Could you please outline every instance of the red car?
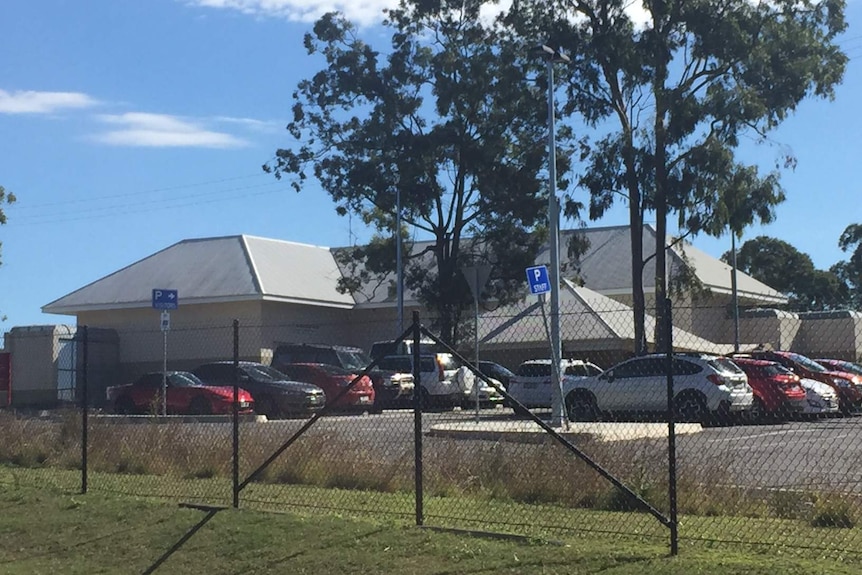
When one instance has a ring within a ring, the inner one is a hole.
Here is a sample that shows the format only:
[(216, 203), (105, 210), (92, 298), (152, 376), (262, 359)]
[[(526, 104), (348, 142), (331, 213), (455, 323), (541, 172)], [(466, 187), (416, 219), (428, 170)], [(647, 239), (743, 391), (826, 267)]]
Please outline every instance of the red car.
[[(316, 363), (293, 363), (280, 365), (279, 370), (291, 379), (316, 385), (324, 390), (328, 402), (334, 398), (345, 387), (358, 376), (352, 371), (328, 364)], [(344, 408), (373, 407), (375, 395), (371, 379), (367, 376), (363, 376), (350, 391), (341, 397), (336, 406)]]
[(844, 414), (849, 414), (859, 409), (862, 403), (862, 377), (842, 371), (832, 371), (809, 358), (800, 354), (786, 351), (764, 350), (757, 350), (736, 354), (731, 354), (731, 359), (735, 362), (737, 357), (749, 357), (778, 362), (801, 378), (812, 379), (827, 384), (835, 390), (839, 400), (839, 409)]
[(791, 415), (800, 413), (806, 408), (806, 390), (801, 386), (799, 377), (777, 362), (741, 357), (735, 357), (731, 360), (744, 371), (748, 378), (748, 382), (754, 393), (754, 402), (750, 411), (751, 420), (758, 421), (770, 417), (783, 419)]
[[(179, 371), (166, 372), (167, 394), (166, 408), (168, 414), (189, 414), (194, 415), (233, 414), (233, 386), (208, 386), (192, 373)], [(163, 372), (152, 372), (143, 375), (132, 384), (107, 387), (107, 401), (117, 414), (161, 414), (161, 395), (163, 384)], [(240, 389), (238, 394), (239, 410), (241, 414), (253, 413), (253, 398), (245, 389)]]
[(830, 359), (815, 359), (816, 362), (830, 370), (851, 373), (858, 376), (862, 376), (862, 366), (861, 364), (844, 360)]

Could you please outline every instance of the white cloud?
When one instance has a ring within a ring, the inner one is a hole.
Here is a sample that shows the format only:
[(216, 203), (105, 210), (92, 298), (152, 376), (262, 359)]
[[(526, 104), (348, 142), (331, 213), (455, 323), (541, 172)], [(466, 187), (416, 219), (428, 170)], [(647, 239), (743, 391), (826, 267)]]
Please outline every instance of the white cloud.
[(359, 25), (371, 25), (378, 24), (383, 20), (383, 8), (395, 8), (398, 4), (398, 0), (237, 0), (187, 0), (190, 4), (204, 7), (236, 10), (245, 14), (264, 17), (278, 17), (300, 22), (314, 22), (325, 13), (335, 11), (341, 12), (351, 21)]
[(71, 92), (48, 92), (24, 91), (8, 92), (0, 89), (0, 113), (11, 114), (49, 114), (62, 109), (76, 109), (85, 108), (97, 105), (98, 101), (83, 93)]
[(267, 133), (277, 132), (284, 127), (284, 123), (280, 122), (266, 121), (243, 117), (238, 117), (218, 116), (213, 119), (217, 122), (238, 125), (252, 131)]
[(249, 145), (246, 141), (226, 133), (209, 130), (195, 123), (174, 116), (159, 114), (134, 112), (118, 115), (102, 115), (97, 118), (108, 124), (119, 126), (117, 130), (111, 130), (94, 136), (95, 140), (101, 143), (118, 146), (151, 147), (233, 148)]

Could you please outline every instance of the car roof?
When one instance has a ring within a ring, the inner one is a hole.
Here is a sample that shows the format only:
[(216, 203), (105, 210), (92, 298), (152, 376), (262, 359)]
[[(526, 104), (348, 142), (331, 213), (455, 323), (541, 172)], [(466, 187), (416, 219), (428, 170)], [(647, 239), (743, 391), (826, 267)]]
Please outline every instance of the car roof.
[(736, 363), (755, 366), (765, 366), (772, 365), (778, 363), (773, 361), (743, 356), (735, 356), (726, 358)]
[[(201, 364), (201, 366), (206, 365), (226, 365), (224, 364), (232, 365), (235, 363), (231, 360), (221, 360), (223, 361), (206, 362), (208, 363)], [(240, 366), (244, 366), (253, 365), (255, 366), (266, 365), (259, 362), (247, 361), (239, 361), (238, 364)]]
[[(546, 365), (551, 364), (551, 359), (530, 359), (532, 360), (527, 360), (521, 363), (521, 365), (528, 365), (532, 364), (537, 365)], [(593, 363), (587, 360), (573, 359), (561, 359), (561, 362), (576, 365), (585, 365)]]

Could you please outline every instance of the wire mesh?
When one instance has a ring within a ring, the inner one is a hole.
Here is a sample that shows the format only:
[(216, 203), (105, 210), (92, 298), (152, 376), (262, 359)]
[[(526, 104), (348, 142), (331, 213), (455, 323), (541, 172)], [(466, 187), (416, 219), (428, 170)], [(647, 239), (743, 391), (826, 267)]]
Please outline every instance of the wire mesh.
[[(603, 469), (666, 518), (670, 514), (667, 377), (672, 375), (679, 530), (680, 538), (851, 552), (857, 547), (862, 481), (856, 414), (862, 400), (862, 375), (858, 364), (862, 325), (860, 314), (799, 314), (770, 310), (742, 310), (737, 328), (727, 307), (677, 301), (673, 309), (672, 354), (635, 355), (637, 329), (628, 303), (582, 293), (561, 302), (562, 392), (558, 397), (551, 383), (546, 311), (534, 301), (482, 313), (478, 325), (452, 348), (473, 366), (466, 368), (435, 346), (420, 347), (419, 384), (415, 380), (410, 347), (392, 348), (390, 342), (400, 334), (388, 314), (357, 324), (336, 310), (296, 322), (240, 318), (236, 339), (232, 323), (199, 321), (173, 325), (171, 330), (88, 326), (86, 365), (82, 360), (80, 329), (54, 326), (6, 334), (12, 369), (13, 407), (0, 411), (0, 480), (74, 489), (81, 487), (82, 386), (87, 382), (88, 490), (230, 505), (233, 494), (233, 444), (231, 415), (234, 380), (254, 404), (239, 419), (240, 505), (314, 513), (384, 514), (409, 523), (416, 520), (414, 393), (425, 394), (421, 422), (424, 523), (431, 525), (539, 535), (578, 531), (667, 538), (667, 527), (595, 468)], [(160, 386), (135, 396), (130, 409), (126, 392), (149, 373), (159, 374), (168, 371), (197, 373), (205, 383), (228, 388), (207, 394), (209, 409), (172, 399), (163, 416)], [(266, 401), (276, 399), (233, 370), (235, 362), (291, 371), (272, 412)], [(642, 322), (647, 349), (660, 352), (664, 342), (650, 305)], [(210, 380), (202, 366), (217, 362), (232, 368), (228, 380)], [(544, 431), (535, 419), (547, 423), (590, 462)], [(336, 407), (323, 406), (348, 385), (353, 386)], [(297, 365), (322, 363), (342, 369), (297, 370)], [(355, 377), (375, 359), (378, 364), (361, 384)], [(561, 401), (563, 421), (552, 421), (552, 402)], [(324, 402), (308, 402), (309, 389), (321, 393)], [(388, 347), (384, 354), (370, 360), (368, 351)], [(261, 469), (289, 440), (291, 444)]]

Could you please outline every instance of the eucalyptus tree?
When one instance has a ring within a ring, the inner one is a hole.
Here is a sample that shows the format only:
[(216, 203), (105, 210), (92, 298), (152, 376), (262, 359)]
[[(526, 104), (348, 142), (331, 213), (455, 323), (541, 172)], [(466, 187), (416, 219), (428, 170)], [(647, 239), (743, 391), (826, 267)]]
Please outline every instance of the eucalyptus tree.
[(848, 304), (858, 310), (862, 310), (862, 224), (850, 224), (841, 234), (838, 245), (843, 252), (850, 252), (849, 260), (839, 262), (833, 266), (830, 271), (836, 273), (848, 290)]
[[(835, 40), (845, 28), (843, 0), (774, 0), (766, 3), (743, 0), (644, 0), (641, 4), (618, 0), (517, 0), (506, 21), (517, 35), (553, 44), (568, 52), (572, 58), (567, 111), (577, 112), (598, 134), (582, 155), (585, 168), (579, 182), (590, 191), (590, 219), (598, 219), (619, 200), (627, 202), (631, 229), (632, 277), (636, 353), (645, 351), (643, 268), (646, 260), (655, 257), (655, 296), (658, 304), (667, 296), (667, 216), (675, 216), (682, 235), (737, 233), (748, 224), (774, 218), (773, 207), (785, 198), (779, 179), (780, 168), (791, 167), (795, 159), (788, 155), (776, 162), (775, 170), (765, 174), (742, 159), (738, 148), (744, 135), (762, 141), (808, 97), (833, 97), (835, 84), (841, 81), (847, 60)], [(657, 235), (654, 253), (644, 258), (642, 227), (647, 212), (655, 215)], [(661, 350), (661, 322), (657, 322), (656, 342)]]
[[(15, 195), (9, 192), (2, 186), (0, 186), (0, 225), (6, 224), (7, 218), (5, 213), (2, 207), (5, 204), (9, 204), (14, 203), (16, 199)], [(0, 319), (5, 319), (5, 316), (0, 316)], [(0, 242), (0, 247), (2, 247), (2, 242)]]
[[(847, 303), (847, 290), (839, 275), (832, 270), (821, 270), (816, 268), (810, 256), (783, 240), (766, 236), (759, 236), (743, 243), (737, 254), (737, 266), (742, 271), (788, 297), (788, 306), (795, 311), (816, 311), (843, 308)], [(731, 254), (727, 252), (721, 258), (726, 262), (730, 261)]]
[[(482, 260), (494, 264), (492, 296), (501, 303), (523, 294), (524, 268), (533, 262), (546, 228), (547, 184), (544, 168), (547, 155), (547, 110), (543, 75), (530, 84), (530, 66), (514, 48), (501, 41), (501, 29), (483, 14), (483, 2), (474, 0), (428, 2), (404, 0), (398, 8), (388, 11), (383, 28), (389, 36), (389, 46), (379, 50), (360, 37), (360, 30), (338, 14), (328, 14), (319, 19), (304, 40), (308, 55), (323, 58), (323, 68), (298, 84), (293, 96), (293, 116), (287, 127), (291, 141), (263, 167), (278, 177), (290, 177), (297, 192), (313, 178), (333, 200), (340, 215), (355, 214), (377, 231), (371, 243), (346, 251), (346, 258), (362, 258), (361, 270), (342, 281), (341, 290), (354, 292), (395, 270), (395, 241), (428, 239), (428, 249), (405, 262), (405, 283), (438, 315), (441, 335), (451, 341), (462, 309), (469, 309), (470, 293), (459, 268)], [(557, 136), (561, 153), (557, 185), (563, 190), (568, 183), (571, 134), (565, 127)], [(403, 229), (394, 235), (397, 191), (402, 203)], [(433, 255), (430, 267), (426, 251)]]

